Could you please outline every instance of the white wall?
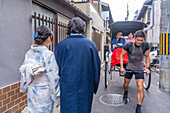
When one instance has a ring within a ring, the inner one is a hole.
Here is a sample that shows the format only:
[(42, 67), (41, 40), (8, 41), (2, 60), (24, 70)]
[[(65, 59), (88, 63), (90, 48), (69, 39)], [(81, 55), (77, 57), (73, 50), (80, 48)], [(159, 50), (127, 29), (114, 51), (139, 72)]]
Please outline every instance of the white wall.
[(154, 28), (154, 33), (153, 38), (154, 36), (153, 43), (158, 43), (159, 44), (160, 30), (160, 21), (161, 11), (160, 4), (160, 0), (156, 0), (158, 1), (155, 1), (155, 10), (154, 23), (155, 24), (153, 30)]
[[(150, 43), (154, 43), (159, 44), (160, 29), (160, 16), (161, 12), (160, 5), (160, 0), (156, 0), (158, 1), (154, 1), (154, 27), (153, 25), (152, 29), (148, 30), (147, 35), (147, 41)], [(152, 25), (153, 17), (153, 9), (151, 9), (151, 14), (150, 18), (151, 16), (150, 24), (147, 26), (151, 26)], [(145, 24), (147, 21), (147, 12), (145, 18)]]
[(58, 21), (63, 23), (68, 24), (70, 20), (70, 19), (60, 14), (58, 14)]
[(101, 16), (100, 17), (98, 13), (91, 3), (89, 3), (90, 7), (90, 14), (89, 15), (92, 19), (92, 26), (96, 28), (100, 31), (104, 32), (104, 22)]

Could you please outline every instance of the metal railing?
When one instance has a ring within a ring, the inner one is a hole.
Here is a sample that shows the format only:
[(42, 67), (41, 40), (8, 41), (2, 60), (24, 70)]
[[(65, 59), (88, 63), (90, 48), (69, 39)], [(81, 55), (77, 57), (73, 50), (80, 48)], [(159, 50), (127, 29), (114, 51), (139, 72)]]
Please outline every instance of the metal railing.
[(67, 37), (66, 33), (67, 29), (67, 25), (65, 23), (61, 22), (58, 21), (58, 17), (54, 18), (55, 19), (39, 14), (37, 16), (37, 14), (35, 11), (33, 16), (32, 14), (32, 17), (34, 24), (33, 23), (34, 27), (34, 32), (36, 31), (36, 27), (43, 25), (45, 25), (50, 29), (53, 31), (54, 35), (54, 37), (52, 43), (49, 47), (50, 50), (54, 51), (55, 45), (66, 38)]

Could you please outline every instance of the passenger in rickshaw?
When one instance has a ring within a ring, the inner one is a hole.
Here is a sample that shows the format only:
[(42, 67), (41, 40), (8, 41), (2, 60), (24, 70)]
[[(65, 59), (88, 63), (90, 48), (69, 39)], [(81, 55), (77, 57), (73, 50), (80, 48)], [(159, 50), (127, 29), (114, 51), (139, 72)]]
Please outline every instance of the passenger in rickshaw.
[(131, 32), (130, 32), (127, 39), (125, 40), (126, 42), (124, 43), (133, 42), (136, 40), (133, 38), (133, 33)]
[(118, 32), (117, 35), (117, 37), (111, 41), (111, 48), (112, 52), (114, 49), (123, 48), (123, 47), (125, 44), (125, 40), (126, 39), (122, 38), (122, 32)]
[(130, 42), (126, 44), (125, 45), (122, 50), (120, 57), (120, 72), (122, 73), (126, 73), (124, 79), (124, 85), (123, 83), (124, 93), (123, 100), (127, 101), (128, 97), (128, 87), (130, 82), (133, 75), (134, 73), (135, 75), (135, 77), (138, 91), (137, 98), (137, 102), (136, 113), (142, 113), (141, 110), (141, 106), (143, 101), (144, 95), (144, 89), (143, 85), (144, 81), (144, 73), (139, 73), (137, 72), (133, 73), (126, 72), (123, 66), (123, 57), (127, 51), (128, 55), (128, 62), (126, 68), (126, 70), (135, 71), (143, 71), (144, 69), (143, 62), (142, 64), (144, 54), (146, 58), (146, 70), (147, 76), (150, 72), (149, 68), (150, 64), (150, 59), (149, 52), (150, 52), (149, 48), (149, 44), (148, 42), (144, 42), (145, 35), (143, 31), (141, 30), (138, 31), (136, 31), (135, 36), (135, 42)]

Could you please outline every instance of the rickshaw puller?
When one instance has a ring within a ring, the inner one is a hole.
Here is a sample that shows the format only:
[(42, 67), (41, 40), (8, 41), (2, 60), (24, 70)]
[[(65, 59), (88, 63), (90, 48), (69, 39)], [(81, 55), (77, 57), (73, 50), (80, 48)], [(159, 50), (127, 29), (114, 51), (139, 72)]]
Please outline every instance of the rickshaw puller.
[(138, 103), (136, 109), (136, 113), (142, 113), (141, 110), (141, 106), (143, 101), (144, 95), (144, 90), (143, 86), (144, 80), (144, 73), (131, 73), (126, 72), (123, 66), (123, 57), (127, 51), (128, 53), (128, 62), (126, 68), (127, 70), (134, 71), (142, 71), (144, 70), (143, 61), (143, 57), (145, 54), (146, 58), (146, 70), (147, 76), (150, 72), (149, 68), (150, 64), (150, 60), (149, 53), (150, 52), (149, 48), (149, 44), (148, 42), (144, 42), (145, 35), (143, 31), (141, 30), (137, 31), (136, 30), (135, 37), (135, 42), (130, 42), (126, 44), (125, 45), (122, 50), (120, 57), (120, 72), (122, 73), (126, 73), (124, 79), (124, 85), (123, 83), (124, 93), (123, 100), (125, 100), (125, 102), (128, 98), (128, 87), (131, 79), (133, 75), (134, 74), (135, 74), (135, 76), (138, 92), (137, 97), (137, 101)]

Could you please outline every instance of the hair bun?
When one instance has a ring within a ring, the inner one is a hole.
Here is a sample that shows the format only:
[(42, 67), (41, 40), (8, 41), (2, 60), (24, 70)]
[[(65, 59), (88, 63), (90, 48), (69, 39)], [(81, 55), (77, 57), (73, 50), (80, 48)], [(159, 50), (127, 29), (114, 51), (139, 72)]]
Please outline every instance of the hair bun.
[(41, 44), (45, 41), (43, 41), (42, 36), (37, 36), (35, 39), (36, 44)]
[(35, 43), (38, 44), (42, 44), (48, 37), (49, 36), (51, 35), (51, 30), (47, 27), (44, 25), (42, 25), (36, 28), (37, 35), (34, 40), (35, 40)]

